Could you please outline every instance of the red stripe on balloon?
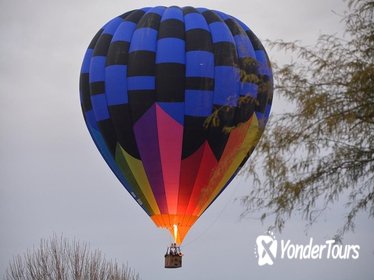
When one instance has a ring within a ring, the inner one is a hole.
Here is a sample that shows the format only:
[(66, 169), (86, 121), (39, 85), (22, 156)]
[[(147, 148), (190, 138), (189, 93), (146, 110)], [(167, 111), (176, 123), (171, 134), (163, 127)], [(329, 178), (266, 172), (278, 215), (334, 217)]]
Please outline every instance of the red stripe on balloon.
[(159, 148), (160, 152), (162, 171), (164, 186), (168, 208), (168, 214), (177, 214), (178, 194), (179, 188), (180, 174), (182, 151), (183, 126), (175, 120), (160, 107), (161, 106), (156, 105), (157, 124)]

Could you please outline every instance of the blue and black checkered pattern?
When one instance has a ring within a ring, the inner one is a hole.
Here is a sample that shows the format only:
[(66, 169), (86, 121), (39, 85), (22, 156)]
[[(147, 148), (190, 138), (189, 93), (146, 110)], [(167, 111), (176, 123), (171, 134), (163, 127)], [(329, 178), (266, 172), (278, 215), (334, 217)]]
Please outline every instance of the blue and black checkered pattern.
[[(139, 153), (134, 134), (133, 126), (155, 102), (175, 120), (183, 125), (183, 139), (182, 158), (186, 158), (199, 148), (204, 141), (208, 141), (217, 159), (221, 157), (229, 135), (223, 131), (223, 127), (232, 127), (246, 121), (255, 113), (260, 122), (264, 126), (269, 116), (272, 99), (272, 74), (268, 57), (260, 41), (246, 25), (233, 17), (220, 12), (201, 8), (186, 7), (182, 8), (173, 6), (148, 8), (131, 11), (115, 18), (107, 23), (94, 37), (87, 50), (81, 70), (80, 87), (82, 106), (87, 123), (100, 131), (108, 149), (107, 154), (115, 157), (117, 142), (133, 157), (139, 158)], [(219, 125), (206, 128), (204, 124), (209, 116), (218, 111)], [(241, 102), (241, 97), (250, 97), (251, 102)], [(102, 141), (97, 137), (96, 142)]]

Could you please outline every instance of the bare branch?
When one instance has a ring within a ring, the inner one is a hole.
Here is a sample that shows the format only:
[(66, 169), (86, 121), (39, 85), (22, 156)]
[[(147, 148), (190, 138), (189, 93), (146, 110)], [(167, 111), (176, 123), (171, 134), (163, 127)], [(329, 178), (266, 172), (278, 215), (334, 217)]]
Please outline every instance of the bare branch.
[(140, 280), (139, 275), (126, 265), (121, 266), (116, 262), (108, 262), (99, 250), (91, 251), (86, 243), (82, 244), (75, 240), (70, 243), (66, 238), (54, 236), (52, 238), (41, 240), (39, 248), (35, 248), (22, 256), (16, 256), (10, 263), (5, 276), (5, 280), (48, 280), (52, 279), (65, 280), (83, 280), (87, 279), (94, 280)]

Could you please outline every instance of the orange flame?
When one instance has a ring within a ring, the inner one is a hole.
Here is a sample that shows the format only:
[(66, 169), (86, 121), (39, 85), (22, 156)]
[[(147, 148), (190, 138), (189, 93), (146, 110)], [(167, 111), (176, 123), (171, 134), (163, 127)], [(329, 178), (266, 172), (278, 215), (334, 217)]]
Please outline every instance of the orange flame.
[(186, 215), (178, 215), (160, 214), (152, 215), (151, 217), (155, 224), (159, 227), (168, 229), (173, 239), (175, 239), (175, 243), (179, 245), (182, 243), (184, 238), (188, 232), (191, 227), (195, 222), (198, 218), (198, 216)]
[(175, 243), (177, 243), (178, 233), (178, 227), (175, 223), (173, 226), (174, 232), (174, 237)]

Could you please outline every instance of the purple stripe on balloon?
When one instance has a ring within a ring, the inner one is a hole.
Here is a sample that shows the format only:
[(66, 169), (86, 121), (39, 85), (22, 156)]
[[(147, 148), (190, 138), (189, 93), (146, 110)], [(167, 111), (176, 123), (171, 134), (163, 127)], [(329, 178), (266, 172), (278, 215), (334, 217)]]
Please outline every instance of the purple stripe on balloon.
[(168, 213), (168, 209), (167, 204), (164, 186), (162, 169), (158, 138), (156, 111), (156, 105), (154, 104), (134, 125), (134, 131), (136, 140), (140, 155), (147, 177), (156, 200), (161, 213)]

